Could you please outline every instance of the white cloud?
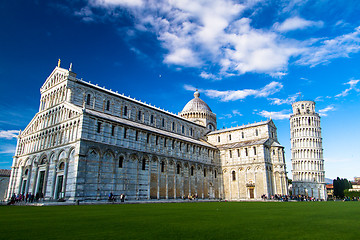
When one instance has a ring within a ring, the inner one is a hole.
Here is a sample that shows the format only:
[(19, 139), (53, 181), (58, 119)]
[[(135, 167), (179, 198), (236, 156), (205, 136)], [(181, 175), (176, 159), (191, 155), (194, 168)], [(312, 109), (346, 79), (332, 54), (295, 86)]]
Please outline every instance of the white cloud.
[(322, 96), (317, 96), (319, 97), (316, 97), (314, 101), (317, 102), (325, 101), (324, 100)]
[[(245, 98), (250, 96), (257, 97), (267, 97), (276, 93), (280, 91), (283, 87), (281, 83), (273, 81), (262, 88), (260, 89), (253, 89), (233, 90), (229, 90), (223, 91), (208, 89), (199, 89), (200, 92), (204, 92), (206, 96), (210, 97), (211, 98), (220, 98), (220, 100), (224, 102), (240, 100), (245, 99)], [(185, 89), (190, 91), (194, 91), (195, 88), (190, 85), (185, 85), (184, 87)]]
[(0, 138), (4, 138), (9, 140), (17, 137), (17, 136), (19, 132), (19, 130), (0, 130)]
[(242, 114), (237, 110), (232, 110), (232, 114), (235, 116), (243, 116), (243, 114)]
[(232, 110), (231, 115), (230, 113), (228, 114), (224, 114), (221, 116), (217, 118), (219, 119), (225, 119), (232, 118), (238, 116), (243, 116), (243, 114), (242, 114), (237, 110)]
[(348, 95), (351, 90), (356, 90), (354, 91), (359, 92), (360, 90), (357, 88), (356, 87), (357, 84), (360, 80), (351, 80), (348, 82), (344, 83), (344, 85), (349, 85), (351, 86), (335, 96), (336, 97), (344, 97)]
[(203, 71), (204, 72), (201, 72), (200, 76), (205, 79), (220, 80), (221, 78), (211, 73), (207, 73)]
[(143, 5), (143, 1), (141, 0), (90, 0), (89, 3), (94, 6), (105, 7), (109, 7), (126, 6), (133, 7), (137, 6), (141, 6)]
[(322, 116), (328, 116), (327, 112), (336, 110), (334, 106), (329, 106), (323, 109), (319, 110), (319, 115)]
[[(295, 63), (302, 65), (309, 65), (313, 67), (319, 64), (324, 64), (329, 63), (332, 59), (344, 57), (349, 57), (349, 53), (356, 53), (360, 51), (360, 27), (357, 27), (354, 32), (346, 34), (336, 37), (332, 39), (327, 39), (325, 40), (321, 39), (314, 43), (310, 46), (303, 52), (301, 58)], [(318, 46), (314, 45), (319, 42)]]
[(195, 91), (198, 90), (194, 87), (190, 85), (186, 84), (185, 83), (184, 88), (185, 90), (190, 91)]
[(289, 119), (291, 114), (289, 110), (284, 110), (277, 112), (271, 112), (264, 110), (260, 111), (262, 112), (257, 113), (257, 114), (266, 118), (272, 119), (276, 120)]
[(268, 98), (268, 100), (272, 101), (271, 104), (274, 105), (291, 104), (297, 99), (298, 95), (299, 94), (295, 94), (293, 95), (292, 95), (285, 99), (273, 98)]
[(312, 21), (306, 20), (297, 16), (294, 17), (286, 19), (283, 23), (279, 24), (279, 23), (274, 24), (274, 28), (279, 31), (281, 32), (285, 32), (312, 27), (321, 27), (323, 26), (323, 22), (321, 21)]

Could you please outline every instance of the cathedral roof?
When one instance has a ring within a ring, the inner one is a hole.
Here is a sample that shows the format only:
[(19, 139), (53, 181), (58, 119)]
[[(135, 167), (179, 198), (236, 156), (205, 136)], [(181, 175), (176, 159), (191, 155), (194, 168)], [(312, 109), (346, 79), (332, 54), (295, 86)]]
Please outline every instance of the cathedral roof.
[(243, 129), (251, 127), (254, 127), (267, 124), (271, 124), (275, 127), (272, 120), (271, 119), (269, 120), (263, 121), (245, 125), (234, 127), (224, 129), (216, 130), (218, 131), (213, 131), (207, 134), (210, 135), (217, 134), (227, 132)]
[(210, 108), (203, 100), (199, 98), (200, 94), (197, 90), (196, 91), (194, 94), (194, 98), (187, 103), (183, 109), (182, 112), (199, 112), (208, 111), (212, 112)]

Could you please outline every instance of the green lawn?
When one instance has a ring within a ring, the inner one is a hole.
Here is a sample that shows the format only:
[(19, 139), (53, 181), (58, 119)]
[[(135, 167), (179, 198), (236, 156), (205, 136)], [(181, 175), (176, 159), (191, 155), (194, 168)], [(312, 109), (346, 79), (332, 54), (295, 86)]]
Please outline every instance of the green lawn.
[(16, 206), (0, 206), (0, 239), (121, 239), (200, 239), (360, 239), (360, 202), (295, 202), (283, 203), (271, 202), (267, 203), (259, 202), (226, 202), (200, 203), (193, 202), (189, 203), (139, 204), (109, 205), (52, 206), (42, 207)]

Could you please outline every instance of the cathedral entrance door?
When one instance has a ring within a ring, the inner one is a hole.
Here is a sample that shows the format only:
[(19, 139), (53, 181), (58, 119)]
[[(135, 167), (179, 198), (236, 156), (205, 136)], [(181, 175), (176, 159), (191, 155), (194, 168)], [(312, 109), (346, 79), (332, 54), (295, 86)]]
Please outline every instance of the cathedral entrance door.
[(209, 192), (209, 198), (214, 198), (214, 188), (212, 184), (213, 183), (210, 183)]
[(57, 182), (56, 195), (56, 199), (62, 198), (63, 196), (63, 175), (59, 175), (61, 176), (58, 176)]
[(42, 196), (40, 195), (44, 194), (43, 192), (44, 188), (45, 172), (46, 171), (40, 171), (40, 174), (38, 184), (38, 189), (37, 193), (41, 194), (39, 195)]
[(25, 178), (22, 183), (22, 187), (21, 190), (22, 188), (21, 193), (24, 194), (25, 194), (27, 180)]
[(253, 199), (254, 197), (254, 188), (249, 188), (249, 193), (250, 199)]

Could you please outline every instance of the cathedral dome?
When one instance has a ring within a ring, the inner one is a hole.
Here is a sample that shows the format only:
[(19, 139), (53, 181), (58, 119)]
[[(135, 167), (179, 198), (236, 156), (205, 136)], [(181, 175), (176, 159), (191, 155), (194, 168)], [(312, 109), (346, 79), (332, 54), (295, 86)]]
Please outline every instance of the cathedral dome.
[(182, 111), (183, 112), (188, 112), (207, 111), (212, 112), (210, 108), (203, 100), (199, 98), (200, 94), (197, 90), (194, 94), (194, 99), (190, 100), (185, 106)]

